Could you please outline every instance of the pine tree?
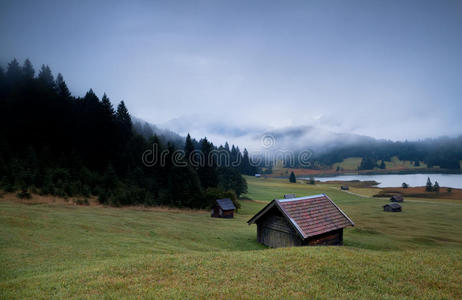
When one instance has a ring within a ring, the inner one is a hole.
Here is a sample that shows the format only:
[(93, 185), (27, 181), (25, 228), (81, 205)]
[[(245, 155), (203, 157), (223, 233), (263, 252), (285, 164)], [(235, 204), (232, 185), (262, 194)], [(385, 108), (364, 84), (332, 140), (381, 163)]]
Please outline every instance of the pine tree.
[(112, 121), (114, 120), (115, 116), (115, 112), (112, 104), (106, 94), (104, 93), (102, 98), (101, 101), (102, 113), (105, 120), (113, 122)]
[(427, 192), (431, 192), (433, 190), (433, 186), (431, 181), (429, 177), (428, 176), (426, 186), (426, 190)]
[(23, 76), (27, 79), (30, 80), (34, 78), (35, 72), (35, 71), (32, 64), (29, 59), (26, 59), (24, 62), (22, 69)]
[(296, 177), (293, 171), (290, 173), (289, 182), (292, 183), (296, 183)]
[(203, 138), (200, 143), (201, 145), (201, 151), (204, 158), (205, 162), (204, 166), (199, 167), (198, 173), (200, 180), (202, 186), (206, 189), (210, 187), (216, 187), (218, 183), (218, 177), (216, 171), (216, 164), (212, 157), (210, 157), (210, 154), (213, 149), (213, 143), (208, 142), (207, 138)]
[(185, 145), (184, 149), (185, 153), (185, 158), (188, 163), (189, 165), (192, 161), (191, 154), (194, 150), (194, 145), (191, 138), (190, 134), (188, 133), (185, 141)]
[(440, 187), (438, 182), (436, 180), (433, 187), (433, 191), (435, 192), (439, 192), (440, 191)]
[(67, 86), (61, 73), (58, 73), (55, 84), (56, 87), (59, 95), (63, 98), (65, 99), (69, 99), (71, 98), (71, 94)]
[(242, 157), (241, 170), (240, 170), (242, 174), (249, 175), (253, 175), (255, 174), (251, 174), (251, 167), (249, 158), (249, 154), (246, 148), (245, 147), (243, 153)]
[(154, 134), (154, 133), (151, 126), (146, 122), (145, 122), (142, 128), (142, 135), (147, 139), (151, 138)]
[(15, 59), (13, 59), (8, 65), (6, 75), (9, 81), (14, 83), (18, 82), (21, 78), (22, 74), (22, 70), (17, 60)]
[(195, 170), (190, 167), (173, 167), (169, 173), (168, 178), (168, 192), (170, 200), (168, 204), (174, 206), (181, 206), (189, 207), (202, 208), (207, 204), (203, 201), (203, 197), (201, 188), (199, 178)]
[(132, 124), (131, 117), (126, 106), (125, 105), (124, 101), (121, 101), (117, 108), (116, 116), (116, 120), (121, 129), (124, 133), (125, 137), (127, 137), (131, 134), (132, 128)]
[(48, 88), (52, 89), (55, 88), (55, 82), (50, 68), (49, 67), (49, 66), (42, 65), (41, 69), (38, 75), (38, 78), (41, 83)]
[(382, 169), (386, 169), (386, 166), (384, 160), (382, 160), (380, 165), (379, 168)]

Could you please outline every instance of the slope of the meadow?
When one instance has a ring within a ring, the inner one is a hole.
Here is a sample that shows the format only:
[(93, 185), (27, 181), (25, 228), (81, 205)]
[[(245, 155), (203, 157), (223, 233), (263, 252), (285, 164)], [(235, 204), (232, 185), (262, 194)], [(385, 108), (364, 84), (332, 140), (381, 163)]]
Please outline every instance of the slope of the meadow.
[[(88, 207), (49, 203), (29, 205), (17, 202), (7, 197), (0, 200), (0, 298), (138, 298), (142, 297), (179, 298), (378, 298), (462, 298), (462, 201), (447, 202), (410, 200), (404, 203), (402, 213), (384, 213), (380, 207), (388, 200), (367, 198), (339, 191), (336, 185), (323, 185), (289, 184), (286, 180), (249, 178), (249, 196), (256, 201), (242, 201), (242, 208), (233, 220), (211, 219), (207, 211), (99, 207)], [(269, 249), (257, 243), (255, 226), (248, 226), (246, 221), (269, 201), (289, 192), (304, 195), (327, 193), (355, 222), (356, 226), (345, 230), (344, 239), (345, 247), (312, 247)]]

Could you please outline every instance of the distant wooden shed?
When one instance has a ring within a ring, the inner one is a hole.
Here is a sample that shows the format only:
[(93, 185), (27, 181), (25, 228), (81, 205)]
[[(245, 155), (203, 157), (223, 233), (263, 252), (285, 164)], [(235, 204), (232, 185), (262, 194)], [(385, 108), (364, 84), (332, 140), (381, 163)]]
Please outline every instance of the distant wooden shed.
[(349, 190), (349, 186), (345, 185), (342, 185), (341, 188), (341, 190)]
[(339, 245), (343, 244), (343, 228), (354, 225), (353, 221), (325, 194), (287, 199), (273, 200), (248, 221), (248, 225), (257, 224), (257, 241), (272, 248), (295, 246), (318, 245)]
[(391, 203), (383, 206), (384, 211), (389, 212), (401, 212), (402, 210), (401, 205), (397, 203)]
[(404, 200), (402, 195), (393, 195), (390, 199), (391, 202), (403, 202)]
[(233, 218), (236, 207), (234, 205), (231, 199), (227, 198), (223, 199), (216, 199), (215, 204), (212, 208), (211, 213), (211, 217), (224, 218)]

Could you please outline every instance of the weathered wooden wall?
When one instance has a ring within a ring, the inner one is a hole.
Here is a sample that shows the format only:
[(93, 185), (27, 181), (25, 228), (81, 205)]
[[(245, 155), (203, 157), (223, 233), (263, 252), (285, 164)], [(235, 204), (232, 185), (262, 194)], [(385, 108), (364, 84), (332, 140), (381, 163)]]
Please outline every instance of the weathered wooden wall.
[(287, 221), (275, 207), (267, 213), (267, 215), (257, 222), (257, 238), (258, 242), (273, 248), (281, 247), (298, 246), (302, 245), (302, 241), (293, 228), (289, 225)]
[(288, 222), (286, 218), (282, 216), (281, 212), (275, 207), (266, 213), (266, 215), (257, 221), (257, 241), (272, 248), (311, 245), (339, 245), (343, 244), (343, 229), (339, 229), (322, 234), (303, 240)]

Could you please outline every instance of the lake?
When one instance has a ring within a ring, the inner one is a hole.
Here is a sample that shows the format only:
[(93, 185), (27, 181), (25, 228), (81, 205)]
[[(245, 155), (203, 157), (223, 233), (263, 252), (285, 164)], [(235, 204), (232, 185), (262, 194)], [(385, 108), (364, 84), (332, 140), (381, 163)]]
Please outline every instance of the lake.
[(315, 177), (315, 179), (322, 182), (334, 180), (347, 181), (355, 180), (366, 181), (375, 181), (380, 183), (377, 187), (398, 187), (404, 182), (412, 187), (417, 186), (425, 186), (428, 176), (432, 182), (438, 181), (439, 185), (443, 187), (462, 188), (462, 174), (381, 174), (379, 175), (344, 175), (325, 177)]

